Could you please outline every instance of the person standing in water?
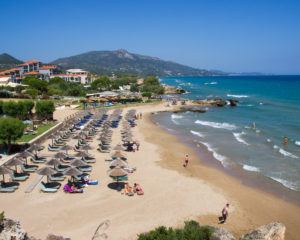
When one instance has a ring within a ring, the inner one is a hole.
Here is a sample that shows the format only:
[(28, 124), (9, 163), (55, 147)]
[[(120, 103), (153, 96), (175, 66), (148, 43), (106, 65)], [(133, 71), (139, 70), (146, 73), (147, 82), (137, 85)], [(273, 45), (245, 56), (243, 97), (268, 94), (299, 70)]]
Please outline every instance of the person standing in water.
[(189, 157), (187, 153), (185, 156), (185, 157), (183, 165), (183, 167), (187, 167), (189, 162)]
[(288, 139), (286, 136), (283, 138), (283, 143), (284, 145), (288, 145), (289, 140)]

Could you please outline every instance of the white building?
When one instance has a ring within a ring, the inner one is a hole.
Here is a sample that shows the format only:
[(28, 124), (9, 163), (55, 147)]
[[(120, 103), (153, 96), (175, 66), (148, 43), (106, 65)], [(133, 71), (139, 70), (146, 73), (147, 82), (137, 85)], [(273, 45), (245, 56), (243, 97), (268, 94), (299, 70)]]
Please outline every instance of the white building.
[(67, 71), (66, 69), (66, 74), (56, 74), (51, 76), (50, 78), (57, 77), (59, 77), (65, 80), (65, 81), (84, 84), (88, 84), (92, 81), (91, 80), (89, 76), (89, 72), (86, 71), (81, 69), (68, 69)]

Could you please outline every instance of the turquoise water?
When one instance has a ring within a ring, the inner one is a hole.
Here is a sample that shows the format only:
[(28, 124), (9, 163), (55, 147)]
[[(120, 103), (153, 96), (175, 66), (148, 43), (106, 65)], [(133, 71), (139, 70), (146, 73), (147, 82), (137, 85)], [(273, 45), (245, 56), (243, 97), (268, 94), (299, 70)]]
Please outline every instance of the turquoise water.
[[(281, 184), (285, 187), (295, 191), (300, 191), (300, 76), (236, 76), (232, 77), (170, 77), (161, 79), (163, 83), (182, 87), (191, 93), (181, 95), (185, 98), (198, 99), (220, 97), (226, 99), (233, 98), (239, 100), (238, 107), (208, 108), (206, 114), (188, 112), (177, 114), (166, 113), (160, 114), (159, 122), (171, 131), (179, 131), (192, 139), (198, 144), (205, 147), (215, 160), (221, 162), (224, 168), (230, 168), (238, 165), (245, 171), (256, 172)], [(285, 146), (282, 142), (285, 135), (289, 138), (289, 144)]]

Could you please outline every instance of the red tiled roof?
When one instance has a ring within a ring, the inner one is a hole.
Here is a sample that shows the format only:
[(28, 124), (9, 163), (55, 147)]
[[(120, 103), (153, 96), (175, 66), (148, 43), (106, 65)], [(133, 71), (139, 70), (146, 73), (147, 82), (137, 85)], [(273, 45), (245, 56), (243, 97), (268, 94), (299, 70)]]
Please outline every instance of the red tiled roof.
[(39, 68), (43, 70), (50, 69), (54, 69), (58, 67), (54, 65), (44, 65)]
[(25, 61), (24, 63), (17, 65), (20, 66), (25, 66), (31, 64), (37, 63), (40, 61), (36, 60), (28, 60), (30, 61)]
[(70, 77), (75, 76), (73, 77), (78, 76), (84, 76), (84, 74), (53, 74), (53, 76), (58, 76), (56, 77), (63, 76), (68, 77), (69, 76)]
[(31, 72), (24, 73), (24, 75), (38, 75), (39, 73), (40, 72), (33, 71)]
[(7, 74), (5, 73), (10, 73), (15, 72), (20, 70), (17, 68), (13, 68), (11, 69), (5, 70), (0, 72), (0, 75)]

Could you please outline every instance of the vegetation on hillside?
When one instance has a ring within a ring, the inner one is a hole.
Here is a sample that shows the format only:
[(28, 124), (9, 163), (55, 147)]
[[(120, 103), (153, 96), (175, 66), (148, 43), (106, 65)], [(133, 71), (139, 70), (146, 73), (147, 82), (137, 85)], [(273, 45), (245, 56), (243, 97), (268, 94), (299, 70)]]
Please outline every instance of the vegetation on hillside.
[(0, 118), (0, 141), (6, 145), (7, 145), (9, 152), (12, 143), (16, 141), (19, 138), (23, 136), (23, 133), (25, 128), (25, 124), (20, 120), (15, 118), (9, 117), (4, 117)]
[(210, 240), (213, 232), (212, 228), (208, 226), (200, 226), (198, 222), (194, 221), (186, 221), (184, 227), (182, 228), (167, 228), (163, 226), (161, 226), (147, 233), (140, 234), (138, 237), (138, 240)]
[(82, 68), (94, 73), (99, 74), (105, 74), (109, 75), (113, 73), (129, 74), (141, 75), (145, 76), (149, 75), (162, 76), (171, 75), (175, 76), (179, 75), (184, 76), (198, 76), (213, 75), (217, 72), (198, 69), (179, 64), (174, 62), (161, 60), (159, 58), (130, 53), (125, 50), (122, 49), (114, 51), (93, 51), (69, 57), (57, 59), (51, 63), (56, 64), (65, 69), (72, 68)]

